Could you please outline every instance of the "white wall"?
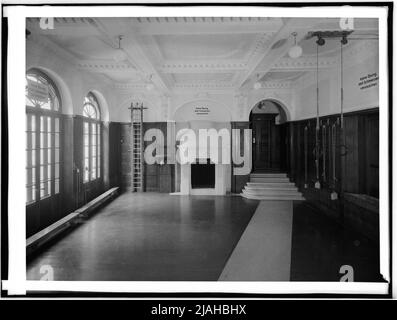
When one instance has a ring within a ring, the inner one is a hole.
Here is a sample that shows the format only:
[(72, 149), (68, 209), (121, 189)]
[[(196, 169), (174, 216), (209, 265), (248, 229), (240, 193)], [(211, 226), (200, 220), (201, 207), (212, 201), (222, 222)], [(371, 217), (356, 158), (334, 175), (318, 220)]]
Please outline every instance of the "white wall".
[[(345, 50), (343, 57), (344, 66), (343, 71), (344, 112), (356, 111), (370, 108), (379, 107), (379, 98), (378, 85), (364, 89), (360, 89), (359, 83), (361, 78), (370, 74), (378, 74), (379, 70), (378, 66), (379, 58), (377, 46), (377, 41), (363, 41)], [(339, 58), (334, 67), (330, 69), (320, 69), (319, 74), (319, 116), (339, 113), (341, 109), (341, 97), (340, 90), (341, 84), (340, 61)], [(294, 119), (302, 119), (311, 118), (316, 116), (316, 72), (311, 72), (299, 79), (295, 90), (294, 105)], [(377, 84), (377, 81), (372, 82)]]

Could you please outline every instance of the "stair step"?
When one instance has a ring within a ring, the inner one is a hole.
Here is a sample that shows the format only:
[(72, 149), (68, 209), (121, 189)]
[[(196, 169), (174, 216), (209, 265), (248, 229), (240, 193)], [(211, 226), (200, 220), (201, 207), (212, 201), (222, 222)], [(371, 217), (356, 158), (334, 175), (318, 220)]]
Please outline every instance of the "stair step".
[(252, 185), (263, 186), (272, 185), (281, 186), (296, 185), (292, 182), (290, 181), (286, 181), (268, 182), (254, 182), (250, 181), (252, 182), (247, 182), (248, 185)]
[(254, 173), (249, 175), (251, 176), (249, 177), (266, 177), (270, 178), (281, 177), (285, 177), (286, 179), (287, 175), (286, 173)]
[(298, 194), (296, 195), (276, 195), (278, 196), (273, 195), (267, 196), (269, 195), (259, 195), (261, 196), (254, 195), (250, 195), (243, 193), (241, 193), (241, 196), (247, 198), (247, 199), (260, 200), (305, 200), (303, 196)]
[(290, 182), (289, 178), (285, 177), (276, 177), (272, 178), (256, 177), (250, 177), (250, 182), (261, 182), (265, 183), (270, 182), (268, 183), (277, 182)]
[(293, 191), (298, 192), (298, 188), (294, 186), (282, 187), (263, 187), (249, 186), (245, 186), (245, 189), (249, 191), (251, 190), (256, 192), (257, 191), (264, 191), (262, 192), (271, 191)]
[(243, 193), (248, 195), (259, 196), (270, 196), (289, 195), (301, 195), (298, 191), (294, 190), (269, 190), (265, 191), (261, 190), (251, 190), (243, 189)]
[(290, 181), (286, 173), (272, 172), (267, 173), (256, 173), (250, 174), (250, 182), (248, 182), (242, 191), (241, 196), (249, 199), (264, 200), (305, 200), (302, 194), (298, 190), (294, 183)]

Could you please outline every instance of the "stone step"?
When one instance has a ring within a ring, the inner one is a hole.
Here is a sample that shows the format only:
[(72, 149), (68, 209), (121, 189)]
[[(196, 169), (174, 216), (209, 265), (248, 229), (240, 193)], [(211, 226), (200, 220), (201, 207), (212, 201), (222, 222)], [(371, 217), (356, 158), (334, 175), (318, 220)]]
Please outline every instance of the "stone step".
[(247, 182), (247, 186), (253, 187), (264, 188), (290, 188), (294, 187), (295, 189), (295, 184), (294, 184), (291, 182)]
[(250, 173), (250, 177), (265, 177), (272, 178), (283, 177), (287, 177), (287, 174), (285, 173), (252, 173), (251, 175)]
[(290, 182), (289, 178), (287, 177), (254, 177), (250, 176), (250, 182), (259, 182), (266, 183), (283, 182)]
[(274, 188), (264, 187), (259, 187), (245, 186), (244, 190), (255, 192), (270, 192), (274, 191), (281, 192), (285, 191), (292, 192), (298, 192), (298, 188), (294, 186), (289, 187), (277, 188), (279, 187)]
[(292, 200), (301, 201), (305, 200), (303, 196), (299, 194), (291, 195), (250, 195), (245, 193), (241, 193), (241, 196), (249, 199), (258, 200)]
[(269, 194), (269, 195), (272, 194), (276, 195), (279, 194), (301, 194), (299, 191), (295, 190), (288, 190), (277, 189), (279, 190), (271, 189), (248, 189), (245, 187), (242, 191), (246, 193), (253, 194), (264, 194), (262, 195)]

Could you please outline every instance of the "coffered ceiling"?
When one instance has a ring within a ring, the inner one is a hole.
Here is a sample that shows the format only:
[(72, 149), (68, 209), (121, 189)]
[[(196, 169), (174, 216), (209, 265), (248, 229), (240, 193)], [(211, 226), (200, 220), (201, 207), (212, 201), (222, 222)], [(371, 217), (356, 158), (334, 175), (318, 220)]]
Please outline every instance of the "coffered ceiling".
[[(152, 82), (157, 91), (165, 93), (181, 90), (242, 90), (250, 86), (258, 79), (264, 82), (294, 81), (308, 71), (313, 70), (316, 51), (315, 39), (304, 39), (309, 31), (318, 30), (339, 30), (339, 19), (294, 18), (276, 18), (254, 17), (249, 18), (227, 17), (177, 17), (141, 17), (139, 18), (55, 18), (54, 29), (40, 29), (38, 18), (27, 18), (27, 28), (31, 33), (29, 39), (52, 47), (56, 53), (67, 59), (80, 69), (100, 74), (117, 87), (144, 88), (144, 84)], [(320, 67), (331, 67), (340, 45), (338, 41), (328, 41), (320, 50)], [(372, 19), (360, 19), (355, 28), (358, 33), (377, 33), (377, 22)], [(297, 42), (303, 47), (303, 56), (297, 59), (289, 58), (287, 52), (294, 42), (291, 32), (297, 32)], [(123, 59), (118, 58), (119, 36), (122, 36), (121, 45)]]

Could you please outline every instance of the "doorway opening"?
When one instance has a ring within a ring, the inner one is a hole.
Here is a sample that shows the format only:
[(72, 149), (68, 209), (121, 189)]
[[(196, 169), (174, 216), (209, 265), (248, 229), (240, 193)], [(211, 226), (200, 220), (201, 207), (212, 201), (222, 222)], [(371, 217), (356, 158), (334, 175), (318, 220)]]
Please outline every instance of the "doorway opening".
[(265, 172), (281, 172), (286, 170), (287, 164), (287, 116), (280, 104), (271, 100), (262, 100), (255, 105), (250, 114), (250, 127), (252, 130), (252, 172), (258, 173)]

